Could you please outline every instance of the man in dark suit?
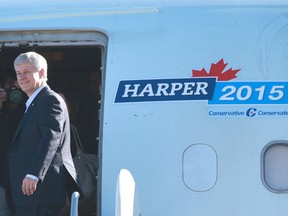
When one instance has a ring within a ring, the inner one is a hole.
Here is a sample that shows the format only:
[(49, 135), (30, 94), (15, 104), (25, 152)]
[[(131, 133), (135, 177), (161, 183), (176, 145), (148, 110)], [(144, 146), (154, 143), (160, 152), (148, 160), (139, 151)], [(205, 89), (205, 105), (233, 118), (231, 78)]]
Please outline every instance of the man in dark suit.
[(70, 150), (70, 130), (69, 115), (64, 101), (58, 94), (51, 90), (47, 84), (47, 63), (44, 57), (34, 52), (21, 53), (15, 60), (14, 65), (18, 82), (21, 89), (27, 94), (29, 98), (26, 103), (26, 111), (19, 125), (8, 151), (8, 165), (10, 188), (10, 192), (16, 216), (55, 216), (60, 209), (65, 205), (67, 182), (72, 182), (73, 186), (72, 190), (78, 190), (77, 185), (77, 177)]

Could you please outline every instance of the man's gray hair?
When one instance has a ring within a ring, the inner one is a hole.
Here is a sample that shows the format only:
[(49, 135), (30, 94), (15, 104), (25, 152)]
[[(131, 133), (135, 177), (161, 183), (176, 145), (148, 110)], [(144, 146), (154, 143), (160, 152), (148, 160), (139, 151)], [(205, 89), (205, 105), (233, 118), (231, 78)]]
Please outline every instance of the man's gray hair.
[(36, 69), (40, 71), (42, 69), (43, 69), (47, 80), (47, 62), (45, 58), (39, 54), (35, 52), (26, 52), (21, 54), (15, 59), (14, 63), (14, 67), (16, 70), (16, 67), (26, 62), (30, 62)]

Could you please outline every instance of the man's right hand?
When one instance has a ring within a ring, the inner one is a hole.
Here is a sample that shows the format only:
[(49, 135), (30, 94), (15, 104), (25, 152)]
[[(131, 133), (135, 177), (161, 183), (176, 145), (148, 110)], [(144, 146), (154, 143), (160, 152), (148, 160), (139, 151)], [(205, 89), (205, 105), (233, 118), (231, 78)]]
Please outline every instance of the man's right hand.
[(3, 106), (3, 102), (7, 100), (7, 94), (4, 89), (0, 88), (0, 108), (1, 110)]
[(31, 178), (26, 176), (23, 180), (22, 185), (22, 191), (24, 195), (28, 195), (28, 196), (33, 194), (35, 191), (37, 187), (37, 184), (38, 180), (34, 179)]

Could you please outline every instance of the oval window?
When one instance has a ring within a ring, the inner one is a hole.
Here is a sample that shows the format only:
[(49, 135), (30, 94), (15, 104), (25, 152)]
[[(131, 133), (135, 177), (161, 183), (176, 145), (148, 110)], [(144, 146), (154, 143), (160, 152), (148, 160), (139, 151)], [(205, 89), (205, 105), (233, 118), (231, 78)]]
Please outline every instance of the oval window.
[(217, 158), (216, 153), (213, 148), (207, 145), (203, 144), (195, 144), (190, 146), (185, 150), (183, 154), (182, 165), (182, 175), (184, 184), (190, 189), (196, 191), (206, 191), (212, 188), (216, 184), (217, 178)]
[(283, 142), (279, 142), (275, 143), (275, 141), (273, 144), (267, 145), (264, 149), (262, 153), (262, 180), (266, 188), (273, 192), (283, 193), (284, 192), (288, 192), (288, 143)]

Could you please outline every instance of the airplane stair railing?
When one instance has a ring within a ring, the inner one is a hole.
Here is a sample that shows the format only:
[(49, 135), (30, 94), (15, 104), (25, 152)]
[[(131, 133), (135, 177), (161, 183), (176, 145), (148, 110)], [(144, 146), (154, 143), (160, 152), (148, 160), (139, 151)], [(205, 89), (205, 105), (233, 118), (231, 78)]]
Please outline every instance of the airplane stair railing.
[(121, 169), (119, 173), (119, 174), (116, 187), (116, 195), (115, 212), (115, 216), (140, 216), (142, 215), (140, 209), (140, 204), (135, 181), (130, 171), (126, 169)]
[(70, 216), (78, 216), (78, 201), (80, 196), (79, 192), (76, 191), (72, 194), (71, 199), (71, 205), (70, 212)]

